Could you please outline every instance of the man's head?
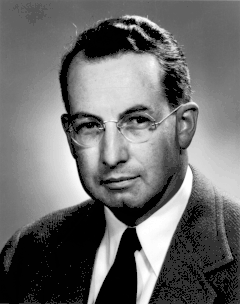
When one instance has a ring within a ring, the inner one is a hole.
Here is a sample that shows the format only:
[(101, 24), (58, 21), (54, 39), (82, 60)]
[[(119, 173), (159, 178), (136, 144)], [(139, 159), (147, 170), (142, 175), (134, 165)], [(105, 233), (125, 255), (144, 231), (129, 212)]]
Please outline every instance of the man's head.
[(68, 90), (67, 91), (68, 82), (67, 78), (70, 66), (74, 58), (81, 57), (87, 61), (92, 62), (109, 57), (113, 57), (119, 54), (132, 52), (136, 54), (153, 54), (157, 59), (163, 73), (160, 80), (163, 93), (169, 103), (172, 107), (191, 101), (191, 91), (189, 71), (186, 62), (185, 57), (177, 42), (169, 32), (149, 20), (149, 19), (137, 16), (124, 16), (120, 18), (109, 19), (98, 22), (95, 26), (85, 31), (78, 36), (74, 45), (65, 55), (62, 60), (62, 64), (60, 72), (60, 81), (63, 99), (67, 112), (70, 112)]
[[(99, 23), (95, 27), (80, 34), (74, 47), (63, 59), (60, 80), (63, 98), (68, 114), (61, 117), (73, 155), (77, 163), (79, 175), (84, 188), (91, 197), (102, 202), (112, 210), (118, 218), (130, 225), (135, 225), (149, 216), (175, 194), (181, 185), (186, 171), (187, 161), (186, 149), (190, 143), (195, 131), (197, 116), (197, 107), (190, 99), (191, 90), (188, 71), (183, 54), (170, 34), (145, 18), (127, 16), (122, 18), (106, 20)], [(170, 114), (172, 110), (183, 103), (181, 107), (160, 124), (157, 123)]]

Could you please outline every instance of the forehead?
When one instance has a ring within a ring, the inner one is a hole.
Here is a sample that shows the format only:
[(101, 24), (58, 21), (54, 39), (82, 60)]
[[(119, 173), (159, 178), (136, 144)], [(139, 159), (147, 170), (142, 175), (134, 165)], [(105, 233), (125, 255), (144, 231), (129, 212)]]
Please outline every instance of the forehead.
[(81, 60), (76, 60), (72, 66), (69, 74), (68, 85), (71, 109), (71, 115), (80, 112), (88, 112), (109, 119), (109, 117), (114, 118), (128, 109), (137, 105), (142, 105), (156, 110), (159, 105), (164, 102), (161, 92), (160, 78), (162, 74), (157, 59), (152, 54), (137, 54), (129, 53), (116, 57), (112, 57), (98, 61), (88, 62)]

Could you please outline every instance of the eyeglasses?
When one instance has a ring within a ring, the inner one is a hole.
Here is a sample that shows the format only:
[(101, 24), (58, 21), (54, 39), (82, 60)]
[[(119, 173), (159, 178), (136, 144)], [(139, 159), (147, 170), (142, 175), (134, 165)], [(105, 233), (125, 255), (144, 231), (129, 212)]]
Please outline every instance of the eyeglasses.
[(170, 116), (178, 110), (182, 105), (180, 105), (169, 114), (160, 121), (156, 122), (154, 118), (147, 113), (134, 113), (123, 117), (118, 121), (115, 120), (101, 121), (96, 118), (83, 117), (75, 120), (72, 122), (69, 128), (70, 135), (74, 143), (80, 146), (85, 147), (92, 147), (98, 144), (101, 140), (105, 131), (105, 127), (106, 123), (115, 123), (118, 130), (127, 140), (133, 143), (141, 143), (145, 142), (149, 140), (151, 136), (153, 131), (164, 121)]

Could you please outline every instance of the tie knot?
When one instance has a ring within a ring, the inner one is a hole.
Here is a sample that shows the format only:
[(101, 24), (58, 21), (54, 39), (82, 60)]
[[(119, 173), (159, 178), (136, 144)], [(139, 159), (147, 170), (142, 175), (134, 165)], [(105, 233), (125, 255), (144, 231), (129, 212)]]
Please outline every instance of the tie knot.
[(137, 250), (141, 250), (141, 245), (138, 238), (136, 231), (136, 228), (127, 228), (124, 232), (121, 239), (119, 246), (119, 250), (121, 248), (125, 248), (127, 251), (129, 255), (130, 252), (134, 253)]

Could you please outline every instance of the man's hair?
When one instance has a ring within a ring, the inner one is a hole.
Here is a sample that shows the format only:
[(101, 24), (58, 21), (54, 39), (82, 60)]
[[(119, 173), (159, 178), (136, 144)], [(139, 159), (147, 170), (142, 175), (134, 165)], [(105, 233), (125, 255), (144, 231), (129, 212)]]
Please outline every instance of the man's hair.
[(62, 58), (59, 77), (63, 100), (68, 114), (70, 111), (68, 89), (68, 75), (70, 66), (73, 60), (78, 57), (90, 62), (100, 60), (109, 57), (113, 57), (122, 54), (131, 52), (139, 54), (147, 53), (152, 54), (156, 57), (163, 72), (161, 79), (161, 85), (163, 89), (163, 93), (171, 108), (173, 108), (183, 103), (191, 101), (191, 89), (189, 72), (184, 54), (177, 42), (171, 34), (148, 19), (143, 17), (127, 15), (119, 18), (113, 18), (99, 21), (92, 27), (80, 33), (71, 48)]

